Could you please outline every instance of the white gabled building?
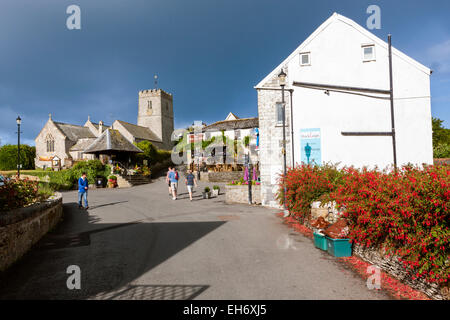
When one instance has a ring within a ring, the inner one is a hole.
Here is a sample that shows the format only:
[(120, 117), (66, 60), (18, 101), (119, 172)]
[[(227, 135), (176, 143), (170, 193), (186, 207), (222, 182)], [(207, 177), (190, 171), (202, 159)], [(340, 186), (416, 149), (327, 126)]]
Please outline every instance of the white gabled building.
[[(339, 163), (343, 165), (359, 167), (367, 166), (383, 168), (393, 164), (393, 145), (391, 136), (345, 136), (342, 132), (391, 132), (391, 115), (389, 94), (380, 92), (390, 90), (388, 44), (353, 21), (335, 12), (289, 56), (257, 85), (260, 140), (260, 164), (263, 205), (277, 206), (275, 199), (278, 176), (282, 171), (283, 158), (281, 152), (282, 139), (281, 92), (277, 77), (282, 69), (288, 75), (285, 94), (286, 108), (287, 166), (309, 161)], [(433, 163), (431, 113), (430, 78), (432, 71), (393, 47), (393, 79), (397, 161), (399, 166), (410, 163), (420, 165)]]

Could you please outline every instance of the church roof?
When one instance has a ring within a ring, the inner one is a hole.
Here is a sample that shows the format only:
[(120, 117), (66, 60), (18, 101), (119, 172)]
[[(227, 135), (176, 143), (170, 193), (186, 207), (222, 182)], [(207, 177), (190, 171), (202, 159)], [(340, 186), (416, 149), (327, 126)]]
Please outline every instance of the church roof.
[(107, 129), (93, 142), (84, 150), (84, 153), (104, 153), (106, 154), (114, 152), (130, 152), (139, 153), (144, 152), (132, 143), (127, 139), (117, 130)]
[(89, 128), (77, 125), (70, 124), (58, 122), (53, 121), (55, 122), (53, 122), (60, 131), (70, 140), (74, 142), (76, 142), (80, 139), (87, 138), (94, 138), (96, 137), (91, 131)]
[(259, 122), (258, 118), (243, 118), (245, 119), (227, 120), (219, 121), (203, 128), (203, 131), (219, 131), (226, 130), (224, 131), (230, 130), (256, 128), (259, 126)]
[(136, 138), (145, 140), (156, 141), (160, 142), (161, 140), (147, 127), (145, 127), (129, 123), (124, 121), (119, 120), (115, 120), (119, 123), (133, 136)]
[[(92, 125), (97, 129), (99, 129), (99, 124), (97, 123), (91, 122)], [(111, 126), (106, 126), (108, 125), (103, 124), (103, 130), (105, 130), (109, 128), (111, 128)]]
[(70, 151), (83, 151), (94, 142), (96, 138), (84, 138), (78, 140), (77, 143), (70, 148)]

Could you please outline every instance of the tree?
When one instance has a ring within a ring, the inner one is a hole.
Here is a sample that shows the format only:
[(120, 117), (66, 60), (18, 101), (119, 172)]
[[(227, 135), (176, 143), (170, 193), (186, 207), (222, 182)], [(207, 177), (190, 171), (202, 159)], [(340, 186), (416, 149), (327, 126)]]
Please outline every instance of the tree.
[(436, 118), (432, 118), (433, 142), (433, 148), (434, 158), (450, 158), (450, 129), (443, 127), (443, 120)]
[[(5, 145), (0, 148), (0, 170), (17, 170), (17, 154), (18, 152), (17, 145)], [(22, 166), (21, 170), (30, 170), (35, 168), (35, 163), (36, 151), (35, 147), (30, 146), (21, 144), (20, 149), (20, 158)]]

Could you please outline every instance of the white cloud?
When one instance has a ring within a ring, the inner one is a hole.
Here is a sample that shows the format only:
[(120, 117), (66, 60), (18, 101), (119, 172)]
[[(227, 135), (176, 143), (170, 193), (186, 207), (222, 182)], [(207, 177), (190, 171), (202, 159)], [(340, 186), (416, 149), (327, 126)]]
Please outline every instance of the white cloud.
[(432, 47), (428, 50), (428, 54), (432, 69), (436, 72), (441, 73), (450, 73), (450, 39), (436, 45)]

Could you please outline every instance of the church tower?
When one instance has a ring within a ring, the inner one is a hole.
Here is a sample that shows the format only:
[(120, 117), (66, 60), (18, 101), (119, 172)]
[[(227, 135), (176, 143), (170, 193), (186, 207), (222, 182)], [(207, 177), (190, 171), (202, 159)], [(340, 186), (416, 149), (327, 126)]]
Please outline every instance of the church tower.
[(171, 140), (171, 136), (174, 129), (173, 102), (173, 96), (161, 89), (154, 89), (150, 90), (144, 90), (139, 92), (138, 114), (137, 125), (147, 127), (162, 141), (163, 148), (168, 150), (172, 149), (173, 143)]

